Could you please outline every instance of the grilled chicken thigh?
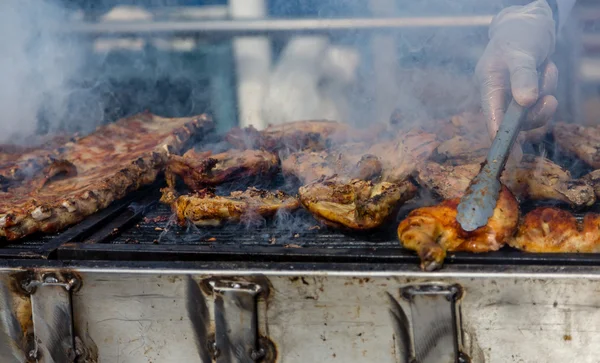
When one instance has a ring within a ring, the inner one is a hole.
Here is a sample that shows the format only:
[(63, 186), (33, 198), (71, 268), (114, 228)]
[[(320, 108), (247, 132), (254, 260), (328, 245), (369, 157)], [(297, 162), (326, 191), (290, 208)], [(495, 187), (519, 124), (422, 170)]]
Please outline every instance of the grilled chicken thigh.
[(480, 252), (495, 251), (501, 248), (516, 231), (519, 215), (519, 207), (515, 198), (507, 188), (503, 187), (500, 193), (498, 202), (493, 214), (488, 221), (487, 225), (471, 232), (463, 231), (456, 219), (457, 207), (460, 202), (459, 198), (447, 200), (438, 205), (414, 210), (401, 222), (398, 228), (398, 236), (404, 247), (416, 251), (421, 259), (421, 269), (431, 271), (441, 267), (446, 255), (446, 251), (461, 251)]
[[(565, 202), (577, 207), (588, 206), (592, 205), (596, 199), (592, 186), (584, 180), (578, 180), (572, 179), (569, 172), (545, 158), (524, 155), (522, 160), (518, 167), (505, 170), (501, 178), (503, 183), (520, 199), (544, 200), (555, 200)], [(454, 166), (450, 165), (444, 165), (433, 162), (426, 162), (419, 167), (417, 179), (419, 183), (445, 199), (461, 197), (472, 179), (476, 176), (480, 169), (480, 164), (471, 164)]]
[(520, 225), (516, 236), (507, 243), (511, 246), (527, 252), (548, 253), (591, 253), (600, 252), (600, 214), (588, 213), (584, 216), (583, 223), (579, 223), (570, 212), (556, 208), (545, 207), (535, 209), (527, 214)]
[(392, 216), (398, 206), (403, 202), (413, 197), (416, 191), (416, 187), (408, 181), (398, 184), (386, 182), (373, 182), (356, 179), (350, 180), (339, 178), (330, 178), (324, 180), (320, 180), (299, 188), (299, 194), (301, 203), (313, 216), (327, 225), (334, 227), (340, 227), (355, 230), (368, 230), (379, 227)]
[(165, 174), (169, 185), (174, 186), (175, 180), (175, 176), (180, 176), (183, 180), (185, 184), (193, 190), (198, 190), (208, 186), (214, 186), (223, 183), (257, 175), (269, 175), (274, 173), (278, 169), (279, 163), (278, 157), (271, 153), (259, 150), (231, 150), (226, 152), (213, 155), (209, 152), (199, 153), (191, 150), (185, 153), (183, 157), (176, 155), (171, 155), (167, 167)]
[(206, 189), (190, 195), (177, 196), (171, 188), (164, 188), (161, 202), (171, 205), (180, 225), (185, 225), (187, 221), (199, 226), (217, 226), (227, 222), (238, 222), (251, 223), (258, 220), (275, 215), (278, 210), (292, 211), (300, 206), (297, 198), (288, 195), (280, 191), (268, 191), (250, 188), (245, 191), (234, 191), (228, 196), (218, 196), (211, 190)]

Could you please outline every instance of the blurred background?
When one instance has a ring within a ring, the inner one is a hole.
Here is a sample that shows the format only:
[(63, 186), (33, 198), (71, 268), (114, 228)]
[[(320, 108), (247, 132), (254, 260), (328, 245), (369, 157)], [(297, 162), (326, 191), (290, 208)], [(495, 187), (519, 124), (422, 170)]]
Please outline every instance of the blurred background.
[[(449, 0), (145, 0), (46, 0), (47, 8), (39, 7), (40, 1), (8, 0), (0, 5), (0, 42), (6, 51), (0, 57), (0, 76), (5, 80), (0, 87), (0, 106), (5, 110), (1, 125), (34, 123), (38, 131), (66, 128), (87, 132), (96, 126), (144, 110), (167, 116), (181, 116), (207, 112), (212, 113), (221, 131), (237, 125), (261, 128), (267, 125), (301, 119), (334, 119), (365, 126), (377, 122), (388, 122), (393, 112), (407, 122), (426, 122), (478, 106), (477, 95), (471, 79), (474, 66), (487, 41), (487, 28), (492, 16), (504, 6), (503, 1)], [(560, 38), (555, 60), (561, 71), (558, 118), (565, 121), (592, 124), (600, 120), (600, 3), (580, 0)]]

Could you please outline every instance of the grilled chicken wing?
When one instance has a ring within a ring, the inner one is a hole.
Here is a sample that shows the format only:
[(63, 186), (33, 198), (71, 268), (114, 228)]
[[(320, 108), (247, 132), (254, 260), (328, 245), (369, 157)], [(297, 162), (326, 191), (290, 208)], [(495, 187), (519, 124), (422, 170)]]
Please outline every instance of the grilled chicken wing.
[(527, 252), (548, 253), (589, 253), (600, 252), (600, 214), (589, 213), (584, 216), (583, 223), (579, 223), (570, 212), (556, 208), (545, 207), (535, 209), (527, 214), (520, 225), (516, 236), (507, 243), (511, 246)]
[(165, 173), (169, 186), (173, 187), (175, 182), (175, 175), (180, 176), (183, 180), (185, 184), (193, 190), (198, 190), (208, 186), (214, 186), (226, 182), (257, 175), (269, 175), (275, 172), (278, 168), (279, 161), (277, 156), (269, 152), (258, 150), (232, 150), (222, 153), (213, 155), (209, 152), (199, 153), (192, 150), (185, 153), (183, 157), (175, 155), (171, 155)]
[(297, 198), (288, 195), (280, 191), (268, 191), (250, 188), (245, 191), (234, 191), (228, 196), (218, 196), (211, 190), (202, 190), (194, 194), (177, 196), (172, 188), (165, 188), (161, 199), (162, 203), (170, 204), (180, 225), (185, 225), (187, 220), (198, 226), (217, 226), (229, 221), (250, 223), (257, 220), (275, 215), (278, 210), (292, 211), (300, 206)]
[(575, 156), (594, 168), (600, 169), (600, 126), (582, 126), (574, 124), (561, 123), (557, 123), (553, 129), (554, 140), (562, 149)]
[(398, 228), (398, 236), (404, 247), (416, 251), (421, 259), (421, 269), (431, 271), (441, 267), (446, 255), (446, 251), (459, 251), (482, 252), (499, 250), (516, 231), (519, 215), (519, 209), (517, 201), (507, 188), (503, 186), (495, 210), (487, 225), (471, 232), (463, 231), (456, 219), (457, 209), (460, 199), (447, 200), (438, 205), (414, 210), (401, 222)]
[[(577, 207), (588, 206), (592, 205), (596, 199), (592, 186), (584, 180), (578, 180), (572, 179), (569, 172), (545, 158), (524, 155), (522, 160), (518, 167), (505, 170), (500, 180), (520, 199), (549, 200), (563, 201)], [(480, 169), (480, 164), (471, 164), (454, 166), (450, 165), (443, 165), (433, 162), (427, 162), (419, 166), (417, 178), (420, 184), (433, 191), (445, 199), (461, 197), (472, 179), (476, 176)]]
[(374, 182), (355, 179), (350, 181), (339, 178), (331, 178), (315, 182), (300, 188), (299, 193), (301, 203), (313, 216), (327, 225), (334, 227), (340, 227), (355, 230), (367, 230), (379, 227), (390, 217), (401, 203), (413, 197), (416, 191), (416, 187), (408, 181), (398, 184), (383, 182), (374, 183)]

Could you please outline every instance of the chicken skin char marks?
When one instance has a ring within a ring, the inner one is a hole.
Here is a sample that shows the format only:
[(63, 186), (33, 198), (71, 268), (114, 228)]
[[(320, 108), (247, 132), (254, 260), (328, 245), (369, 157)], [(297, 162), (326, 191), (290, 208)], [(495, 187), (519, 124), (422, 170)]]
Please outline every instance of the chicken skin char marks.
[(374, 182), (355, 179), (351, 180), (335, 177), (314, 182), (299, 189), (299, 196), (302, 204), (316, 219), (331, 227), (362, 231), (377, 228), (392, 217), (400, 204), (412, 198), (416, 192), (416, 187), (408, 181), (399, 184), (386, 182)]
[(600, 252), (600, 214), (588, 213), (584, 215), (582, 223), (578, 222), (572, 213), (568, 211), (550, 207), (544, 207), (535, 209), (525, 215), (516, 235), (507, 243), (512, 247), (526, 252), (547, 253), (595, 253)]
[(201, 190), (193, 194), (179, 196), (170, 188), (163, 189), (162, 203), (170, 204), (179, 224), (184, 226), (188, 221), (197, 226), (219, 226), (226, 222), (238, 222), (251, 223), (274, 215), (279, 211), (293, 211), (299, 207), (298, 199), (280, 191), (266, 191), (251, 187), (244, 191), (232, 191), (229, 196), (217, 196), (212, 189)]
[(198, 190), (210, 186), (214, 186), (228, 182), (241, 180), (253, 176), (269, 176), (275, 174), (279, 167), (279, 160), (276, 155), (266, 151), (258, 150), (231, 150), (213, 155), (209, 152), (197, 152), (191, 149), (182, 156), (171, 155), (165, 173), (169, 186), (174, 187), (176, 176), (181, 177), (186, 185), (193, 190)]
[(457, 207), (460, 202), (458, 198), (447, 200), (436, 206), (419, 208), (412, 211), (398, 226), (398, 236), (402, 244), (406, 248), (417, 252), (421, 261), (421, 268), (426, 271), (430, 271), (441, 268), (447, 252), (466, 251), (478, 253), (498, 250), (512, 237), (516, 230), (519, 218), (519, 205), (512, 193), (504, 186), (500, 193), (498, 201), (493, 213), (486, 225), (471, 232), (464, 231), (456, 220)]

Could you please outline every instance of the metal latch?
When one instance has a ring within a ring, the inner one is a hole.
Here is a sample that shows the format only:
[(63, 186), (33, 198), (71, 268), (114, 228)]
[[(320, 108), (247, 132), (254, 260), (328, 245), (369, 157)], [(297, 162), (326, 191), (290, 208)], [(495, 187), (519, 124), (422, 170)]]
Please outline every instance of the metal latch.
[(470, 361), (468, 356), (464, 354), (461, 324), (461, 317), (459, 300), (462, 295), (462, 289), (457, 285), (424, 284), (407, 286), (401, 289), (401, 296), (408, 304), (410, 308), (410, 324), (411, 337), (409, 346), (410, 358), (410, 363), (465, 363)]
[(60, 279), (54, 274), (44, 274), (40, 280), (29, 280), (24, 282), (22, 286), (25, 291), (31, 295), (31, 304), (34, 335), (33, 347), (28, 353), (28, 359), (41, 363), (63, 363), (74, 362), (76, 357), (75, 342), (73, 330), (73, 320), (71, 298), (71, 292), (78, 287), (80, 283), (76, 277), (67, 277)]
[(248, 282), (220, 281), (209, 281), (214, 294), (215, 340), (213, 354), (217, 363), (253, 363), (262, 358), (266, 352), (258, 344), (257, 311), (257, 296), (262, 290), (260, 285)]

